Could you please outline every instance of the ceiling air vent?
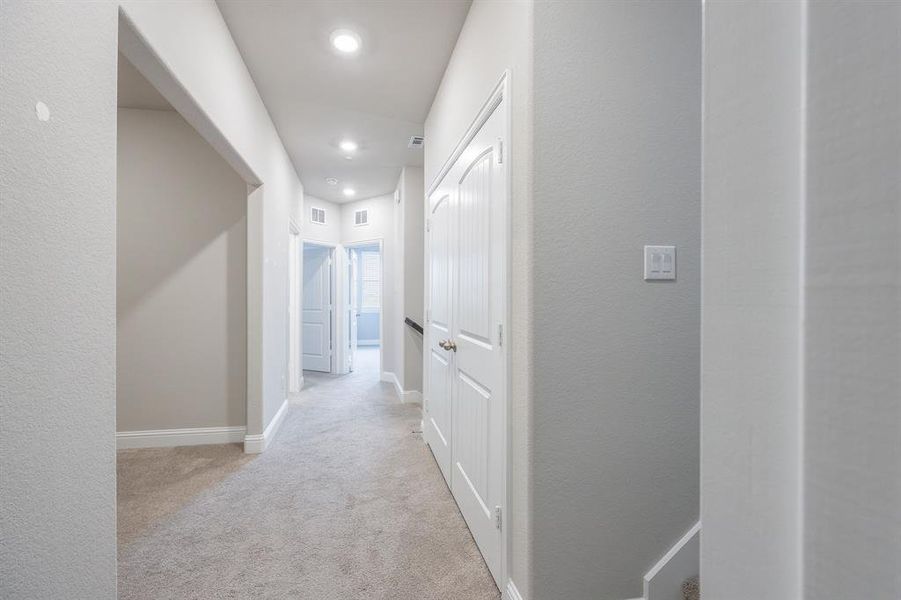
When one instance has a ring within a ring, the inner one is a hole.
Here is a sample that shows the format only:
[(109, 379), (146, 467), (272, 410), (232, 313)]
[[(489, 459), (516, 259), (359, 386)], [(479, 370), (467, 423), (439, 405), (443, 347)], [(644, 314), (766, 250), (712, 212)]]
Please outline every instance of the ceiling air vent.
[(366, 209), (355, 211), (354, 222), (354, 226), (363, 226), (368, 225), (368, 210)]
[(408, 148), (413, 149), (418, 149), (423, 147), (424, 143), (424, 136), (412, 136), (409, 141)]
[(326, 224), (326, 214), (325, 209), (312, 207), (311, 210), (311, 222), (318, 224)]

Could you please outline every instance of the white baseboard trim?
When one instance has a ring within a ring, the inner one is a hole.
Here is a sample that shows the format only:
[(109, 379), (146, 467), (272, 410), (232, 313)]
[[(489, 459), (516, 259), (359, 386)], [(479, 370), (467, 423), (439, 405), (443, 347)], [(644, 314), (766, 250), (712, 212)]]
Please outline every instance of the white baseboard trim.
[(422, 393), (417, 390), (404, 391), (396, 375), (392, 372), (385, 371), (381, 373), (381, 381), (393, 384), (394, 387), (399, 400), (405, 403), (417, 403), (422, 404)]
[(244, 440), (244, 452), (250, 454), (255, 454), (264, 452), (275, 437), (281, 425), (287, 411), (288, 405), (288, 399), (285, 399), (278, 411), (262, 434), (249, 435), (245, 435)]
[(508, 580), (508, 582), (503, 593), (503, 600), (524, 600), (512, 580)]
[(422, 392), (415, 390), (409, 391), (403, 391), (402, 401), (405, 403), (422, 404)]
[(666, 598), (678, 597), (679, 591), (683, 582), (699, 573), (699, 560), (701, 524), (698, 522), (652, 567), (644, 577), (644, 600), (660, 600)]
[(384, 371), (381, 375), (381, 381), (393, 384), (394, 387), (399, 399), (403, 400), (403, 390), (398, 379), (396, 375), (392, 372)]
[(216, 427), (131, 431), (116, 432), (116, 439), (117, 449), (125, 449), (186, 446), (214, 444), (241, 443), (245, 436), (245, 427), (241, 426), (233, 427)]

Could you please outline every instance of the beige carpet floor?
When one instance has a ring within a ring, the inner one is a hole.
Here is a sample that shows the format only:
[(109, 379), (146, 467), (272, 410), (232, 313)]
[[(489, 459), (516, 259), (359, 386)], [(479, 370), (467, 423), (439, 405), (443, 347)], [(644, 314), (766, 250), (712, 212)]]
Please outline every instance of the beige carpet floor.
[(363, 351), (357, 373), (341, 377), (307, 372), (305, 390), (291, 402), (277, 438), (264, 455), (249, 456), (233, 445), (119, 451), (118, 462), (119, 599), (176, 599), (425, 600), (497, 600), (500, 596), (429, 451), (419, 435), (419, 408), (398, 402), (390, 385), (379, 382), (372, 356)]

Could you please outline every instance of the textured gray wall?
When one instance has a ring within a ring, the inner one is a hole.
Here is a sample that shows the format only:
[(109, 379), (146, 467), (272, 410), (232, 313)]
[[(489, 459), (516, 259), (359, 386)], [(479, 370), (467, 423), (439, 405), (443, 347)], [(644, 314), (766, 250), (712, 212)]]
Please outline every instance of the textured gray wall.
[(802, 203), (801, 153), (802, 127), (802, 9), (798, 2), (716, 1), (705, 4), (704, 225), (704, 273), (702, 318), (702, 505), (701, 572), (705, 597), (736, 600), (800, 598), (799, 580), (800, 482), (800, 407), (797, 401), (801, 383), (801, 251)]
[(805, 404), (804, 408), (805, 504), (805, 598), (812, 600), (844, 600), (850, 598), (901, 598), (901, 244), (901, 45), (901, 3), (810, 2), (808, 10), (806, 285)]
[[(539, 2), (535, 6), (534, 101), (534, 459), (533, 488), (534, 530), (533, 599), (630, 599), (642, 594), (642, 575), (698, 520), (699, 411), (701, 2)], [(643, 244), (676, 244), (678, 281), (653, 283), (643, 282)]]
[[(402, 174), (403, 239), (404, 281), (403, 317), (409, 317), (423, 325), (424, 307), (424, 215), (425, 209), (423, 171), (422, 167), (405, 167)], [(423, 336), (403, 324), (404, 379), (402, 383), (404, 390), (422, 390), (423, 360)]]
[(117, 431), (125, 431), (245, 425), (246, 399), (246, 310), (247, 296), (246, 273), (246, 184), (222, 158), (176, 111), (120, 109), (118, 118), (117, 279)]
[[(19, 600), (61, 598), (114, 599), (116, 594), (115, 417), (115, 272), (117, 8), (115, 3), (43, 3), (4, 0), (0, 5), (0, 249), (0, 597)], [(39, 121), (34, 107), (39, 100), (49, 107), (49, 121)]]

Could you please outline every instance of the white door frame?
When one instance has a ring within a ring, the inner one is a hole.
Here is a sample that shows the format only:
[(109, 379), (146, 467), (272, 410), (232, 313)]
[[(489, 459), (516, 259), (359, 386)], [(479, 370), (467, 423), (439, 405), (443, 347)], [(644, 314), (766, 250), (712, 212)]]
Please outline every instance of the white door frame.
[[(379, 237), (346, 243), (341, 246), (345, 251), (359, 247), (377, 245), (379, 249), (380, 269), (381, 275), (380, 280), (379, 333), (379, 360), (378, 371), (381, 378), (384, 361), (383, 351), (385, 347), (384, 330), (384, 319), (385, 313), (384, 309), (385, 297), (385, 277), (384, 237)], [(346, 373), (346, 357), (347, 347), (346, 342), (350, 332), (344, 330), (343, 319), (341, 319), (340, 338), (339, 350), (340, 364)], [(339, 301), (342, 305), (338, 307), (342, 315), (348, 310), (346, 300), (347, 294), (343, 294)]]
[(300, 237), (300, 230), (296, 222), (292, 218), (289, 222), (288, 267), (288, 331), (287, 348), (288, 364), (288, 395), (298, 393), (303, 386), (301, 334), (302, 336), (302, 243)]
[[(504, 110), (504, 139), (503, 158), (506, 163), (506, 211), (505, 238), (502, 243), (506, 257), (506, 302), (503, 329), (504, 342), (501, 346), (505, 368), (503, 389), (505, 398), (503, 405), (504, 421), (502, 446), (505, 453), (502, 460), (504, 490), (502, 496), (504, 500), (501, 553), (501, 593), (506, 595), (506, 588), (512, 583), (510, 579), (512, 550), (512, 539), (509, 523), (510, 492), (512, 488), (510, 463), (512, 434), (512, 403), (510, 391), (512, 368), (511, 354), (508, 350), (511, 337), (511, 313), (512, 297), (510, 281), (512, 270), (512, 236), (511, 232), (512, 210), (512, 170), (510, 157), (512, 145), (511, 74), (509, 70), (505, 70), (494, 88), (472, 122), (426, 190), (425, 199), (430, 198), (471, 141), (501, 103)], [(428, 297), (430, 272), (427, 267), (424, 271), (424, 297)], [(423, 393), (427, 395), (428, 361), (424, 360)], [(424, 264), (429, 265), (429, 236), (425, 235)], [(424, 349), (432, 346), (428, 337), (429, 329), (425, 326)], [(428, 398), (423, 397), (423, 412), (428, 409)], [(430, 212), (426, 209), (424, 218), (428, 218)], [(427, 313), (426, 325), (431, 319)]]
[[(337, 276), (337, 262), (339, 245), (331, 242), (325, 242), (308, 238), (301, 238), (300, 243), (301, 252), (300, 269), (300, 281), (302, 286), (303, 278), (303, 250), (306, 245), (310, 245), (324, 248), (329, 250), (330, 265), (329, 270), (330, 284), (330, 301), (333, 308), (330, 318), (330, 333), (332, 344), (332, 350), (330, 362), (330, 372), (334, 374), (339, 372), (335, 340), (337, 340), (338, 328), (337, 319), (335, 315), (338, 311)], [(303, 369), (302, 360), (302, 337), (300, 337), (301, 374)], [(302, 287), (301, 289), (301, 299), (300, 303), (302, 308)]]

